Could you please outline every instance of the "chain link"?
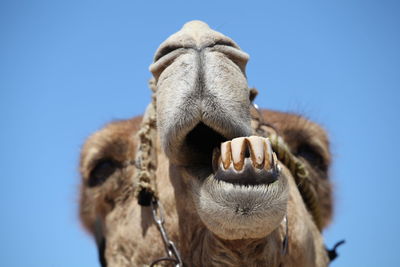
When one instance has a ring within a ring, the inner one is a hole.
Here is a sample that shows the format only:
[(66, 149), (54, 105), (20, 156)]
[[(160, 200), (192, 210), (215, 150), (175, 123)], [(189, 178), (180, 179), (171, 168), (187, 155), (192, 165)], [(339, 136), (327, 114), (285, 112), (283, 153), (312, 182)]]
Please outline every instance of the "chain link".
[(162, 207), (159, 202), (155, 198), (151, 203), (151, 207), (153, 219), (157, 226), (161, 234), (167, 255), (167, 257), (160, 258), (154, 261), (150, 265), (150, 267), (154, 266), (158, 263), (163, 261), (167, 261), (174, 262), (176, 267), (183, 267), (183, 263), (180, 254), (173, 241), (170, 240), (164, 226), (165, 219), (164, 218), (164, 211)]

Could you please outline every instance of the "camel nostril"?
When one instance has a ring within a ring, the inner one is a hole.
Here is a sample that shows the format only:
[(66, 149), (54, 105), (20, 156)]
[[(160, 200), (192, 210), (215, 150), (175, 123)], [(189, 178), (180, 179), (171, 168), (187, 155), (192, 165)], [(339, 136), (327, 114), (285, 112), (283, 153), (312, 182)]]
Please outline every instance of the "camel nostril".
[(222, 46), (226, 46), (230, 47), (239, 48), (236, 44), (229, 40), (219, 40), (217, 41), (208, 47), (213, 47), (218, 45)]
[(154, 63), (155, 62), (164, 56), (180, 48), (184, 48), (182, 46), (176, 45), (169, 45), (164, 47), (156, 54), (156, 55), (154, 59)]

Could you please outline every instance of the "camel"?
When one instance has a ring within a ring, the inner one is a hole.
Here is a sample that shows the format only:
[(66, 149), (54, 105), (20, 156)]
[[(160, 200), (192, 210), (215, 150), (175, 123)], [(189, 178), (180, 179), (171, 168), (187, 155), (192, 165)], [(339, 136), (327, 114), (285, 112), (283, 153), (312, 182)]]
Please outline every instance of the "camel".
[[(165, 247), (156, 219), (162, 216), (168, 239), (175, 245), (179, 259), (174, 264), (184, 266), (327, 266), (329, 261), (321, 232), (331, 222), (333, 210), (332, 192), (329, 171), (331, 159), (327, 134), (319, 125), (297, 114), (257, 109), (251, 104), (255, 92), (248, 88), (245, 69), (249, 57), (234, 41), (200, 21), (191, 21), (161, 44), (150, 67), (153, 76), (154, 102), (144, 116), (110, 123), (89, 137), (82, 149), (80, 163), (81, 182), (80, 197), (80, 216), (83, 226), (95, 237), (102, 266), (148, 266), (153, 262), (168, 265), (169, 261), (156, 261), (166, 256)], [(151, 159), (146, 164), (155, 179), (146, 185), (156, 189), (156, 206), (139, 204), (137, 190), (141, 185), (137, 178), (142, 163), (137, 158), (147, 148)], [(154, 130), (155, 137), (147, 144), (140, 132)]]

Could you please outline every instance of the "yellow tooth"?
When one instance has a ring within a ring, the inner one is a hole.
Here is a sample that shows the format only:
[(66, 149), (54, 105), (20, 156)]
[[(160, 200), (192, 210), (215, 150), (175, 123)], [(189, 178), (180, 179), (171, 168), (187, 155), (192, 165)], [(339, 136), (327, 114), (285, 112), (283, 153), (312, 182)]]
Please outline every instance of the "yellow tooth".
[(228, 168), (231, 162), (231, 141), (228, 141), (221, 144), (221, 158), (223, 166), (226, 170)]
[(247, 139), (249, 143), (250, 151), (250, 156), (254, 167), (258, 168), (262, 168), (263, 167), (264, 155), (264, 138), (257, 136), (251, 136), (247, 138)]
[(273, 152), (272, 151), (273, 159), (273, 163), (272, 161), (273, 166), (275, 169), (279, 170), (278, 161), (276, 154)]
[(265, 157), (264, 164), (264, 169), (268, 170), (271, 169), (273, 160), (272, 149), (270, 141), (268, 138), (264, 138), (264, 153)]
[(232, 156), (234, 167), (236, 170), (240, 170), (242, 169), (244, 164), (244, 160), (247, 143), (247, 141), (245, 137), (240, 137), (232, 140), (231, 142)]

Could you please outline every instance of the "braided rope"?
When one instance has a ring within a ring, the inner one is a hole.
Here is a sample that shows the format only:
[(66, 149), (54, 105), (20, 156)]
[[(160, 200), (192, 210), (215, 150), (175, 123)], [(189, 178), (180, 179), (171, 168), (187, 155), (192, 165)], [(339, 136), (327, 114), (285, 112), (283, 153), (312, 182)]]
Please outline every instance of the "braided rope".
[[(278, 159), (289, 169), (293, 176), (300, 193), (309, 212), (310, 212), (317, 227), (321, 232), (323, 224), (322, 226), (321, 208), (319, 204), (317, 190), (317, 185), (311, 178), (310, 174), (307, 169), (307, 166), (299, 158), (292, 154), (289, 147), (282, 138), (282, 137), (278, 135), (276, 129), (271, 125), (265, 122), (261, 113), (253, 102), (251, 111), (252, 117), (252, 126), (254, 129), (254, 133), (269, 138), (270, 140), (273, 151), (277, 154)], [(253, 101), (258, 92), (256, 88), (252, 88), (254, 97), (250, 100)]]
[(152, 101), (148, 106), (144, 115), (138, 135), (139, 139), (138, 144), (135, 168), (136, 166), (136, 175), (134, 179), (135, 189), (135, 195), (140, 205), (146, 206), (150, 206), (152, 200), (158, 198), (156, 183), (157, 157), (156, 145), (157, 141), (157, 131), (156, 127), (157, 122), (156, 115), (156, 98), (155, 94), (156, 88), (154, 80), (150, 80), (149, 86), (153, 90)]
[(320, 207), (317, 194), (316, 187), (311, 178), (306, 166), (302, 161), (292, 154), (288, 146), (281, 137), (275, 134), (271, 134), (267, 137), (269, 137), (273, 151), (277, 154), (278, 159), (289, 169), (292, 174), (294, 178), (300, 193), (308, 209), (312, 216), (317, 227), (321, 231), (322, 229), (322, 221)]

